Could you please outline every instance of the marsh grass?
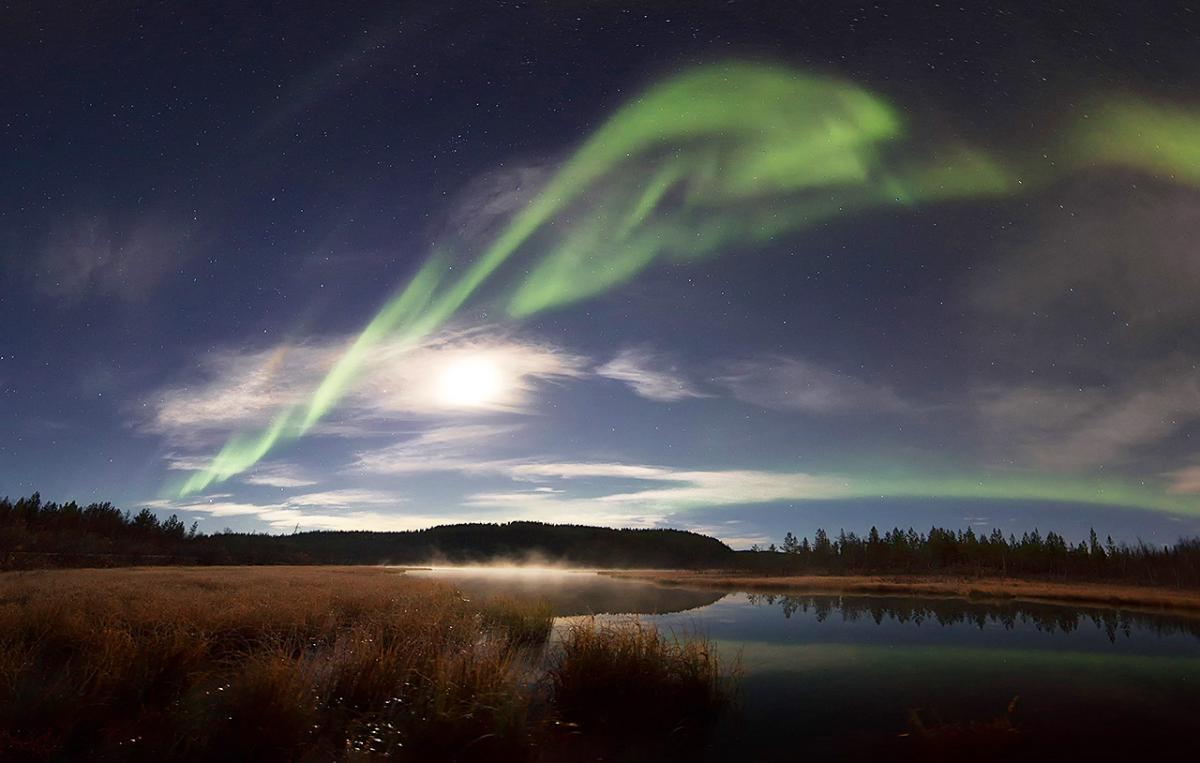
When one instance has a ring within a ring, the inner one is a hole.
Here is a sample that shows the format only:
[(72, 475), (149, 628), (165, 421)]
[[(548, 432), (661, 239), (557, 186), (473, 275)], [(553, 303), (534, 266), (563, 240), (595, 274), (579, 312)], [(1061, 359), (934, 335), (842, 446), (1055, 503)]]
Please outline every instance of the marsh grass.
[(703, 636), (666, 634), (635, 619), (602, 622), (586, 617), (568, 626), (548, 675), (554, 705), (561, 723), (588, 749), (612, 752), (613, 746), (642, 745), (649, 740), (664, 750), (699, 745), (724, 709), (730, 704), (740, 667), (735, 663), (731, 666), (722, 665), (711, 641)]
[[(402, 760), (518, 760), (552, 756), (564, 711), (588, 723), (607, 717), (601, 703), (623, 700), (622, 684), (678, 699), (686, 724), (706, 718), (703, 702), (716, 700), (715, 662), (706, 645), (658, 640), (648, 628), (618, 631), (595, 626), (574, 630), (552, 675), (556, 691), (547, 697), (546, 644), (553, 618), (546, 604), (519, 599), (469, 598), (443, 583), (408, 578), (381, 568), (149, 568), (29, 572), (0, 575), (0, 759), (331, 760), (385, 755)], [(646, 673), (656, 659), (666, 662)]]
[(0, 579), (0, 743), (0, 753), (49, 758), (87, 754), (116, 757), (324, 759), (358, 751), (386, 750), (414, 759), (426, 754), (453, 754), (474, 739), (487, 737), (479, 756), (514, 757), (528, 745), (521, 646), (551, 627), (549, 612), (537, 604), (472, 602), (451, 588), (370, 569), (244, 568), (197, 570), (85, 570), (7, 575)]

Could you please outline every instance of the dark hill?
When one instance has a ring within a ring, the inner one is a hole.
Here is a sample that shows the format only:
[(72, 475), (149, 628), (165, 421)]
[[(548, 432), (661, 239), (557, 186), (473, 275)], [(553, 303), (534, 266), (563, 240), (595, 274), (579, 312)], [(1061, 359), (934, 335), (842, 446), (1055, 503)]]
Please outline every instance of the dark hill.
[(733, 551), (718, 539), (684, 531), (668, 529), (619, 529), (574, 525), (558, 525), (534, 522), (513, 522), (502, 524), (455, 524), (408, 532), (308, 532), (279, 536), (247, 534), (223, 534), (198, 538), (194, 552), (209, 562), (254, 563), (290, 562), (328, 564), (418, 564), (430, 562), (479, 563), (501, 560), (529, 561), (603, 567), (706, 567), (728, 560)]
[(14, 501), (0, 497), (0, 569), (151, 564), (423, 564), (431, 562), (478, 563), (502, 560), (531, 561), (601, 567), (701, 567), (719, 565), (734, 555), (730, 548), (719, 540), (694, 533), (668, 529), (622, 529), (529, 522), (448, 525), (410, 532), (340, 532), (318, 531), (279, 535), (248, 533), (199, 534), (174, 516), (162, 521), (148, 508), (133, 516), (108, 503), (82, 504), (43, 502), (38, 494)]

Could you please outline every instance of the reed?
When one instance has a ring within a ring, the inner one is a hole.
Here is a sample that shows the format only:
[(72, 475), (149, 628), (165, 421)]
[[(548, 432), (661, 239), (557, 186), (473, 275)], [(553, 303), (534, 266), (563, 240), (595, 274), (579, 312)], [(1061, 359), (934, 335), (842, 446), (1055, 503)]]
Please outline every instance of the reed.
[(614, 746), (641, 745), (652, 739), (658, 746), (678, 752), (679, 744), (694, 745), (701, 742), (721, 711), (730, 704), (739, 671), (739, 665), (723, 666), (712, 643), (706, 636), (666, 634), (635, 619), (601, 623), (594, 618), (582, 618), (569, 626), (563, 636), (562, 646), (549, 673), (553, 701), (561, 722), (566, 724), (591, 753), (611, 753)]

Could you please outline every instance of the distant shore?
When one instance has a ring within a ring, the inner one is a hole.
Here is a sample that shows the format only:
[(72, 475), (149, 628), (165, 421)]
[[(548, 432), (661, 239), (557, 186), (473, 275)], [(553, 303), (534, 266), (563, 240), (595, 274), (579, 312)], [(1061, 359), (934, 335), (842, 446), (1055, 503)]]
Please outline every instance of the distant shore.
[(664, 585), (699, 587), (735, 588), (749, 592), (907, 596), (934, 596), (955, 598), (1013, 600), (1058, 604), (1082, 604), (1130, 609), (1166, 611), (1200, 617), (1200, 590), (1114, 584), (1093, 582), (1062, 582), (1000, 577), (921, 576), (887, 575), (836, 575), (758, 576), (719, 570), (608, 570), (603, 573), (616, 578), (644, 580)]

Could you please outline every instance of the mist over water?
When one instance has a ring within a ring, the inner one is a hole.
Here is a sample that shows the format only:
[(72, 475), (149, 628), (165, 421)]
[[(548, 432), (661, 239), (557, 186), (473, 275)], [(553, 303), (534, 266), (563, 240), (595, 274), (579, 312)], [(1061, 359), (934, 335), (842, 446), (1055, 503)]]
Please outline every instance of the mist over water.
[(727, 594), (723, 591), (699, 590), (651, 585), (640, 581), (624, 580), (606, 576), (594, 570), (532, 566), (515, 566), (499, 564), (486, 566), (442, 566), (425, 569), (408, 569), (404, 574), (416, 577), (433, 577), (455, 586), (470, 596), (514, 596), (543, 600), (549, 603), (557, 617), (627, 614), (646, 615), (683, 612), (697, 609), (717, 602)]

